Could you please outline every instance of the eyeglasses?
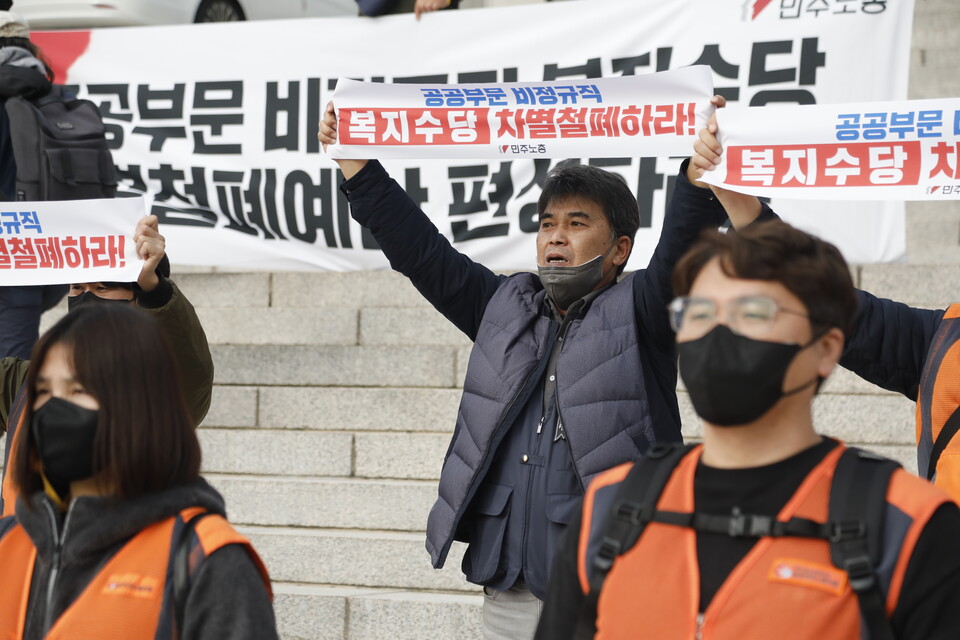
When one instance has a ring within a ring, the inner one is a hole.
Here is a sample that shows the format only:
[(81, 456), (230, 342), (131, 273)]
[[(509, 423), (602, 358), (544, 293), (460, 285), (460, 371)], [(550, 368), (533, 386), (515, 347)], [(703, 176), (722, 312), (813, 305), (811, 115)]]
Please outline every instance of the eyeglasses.
[[(809, 318), (806, 313), (781, 307), (772, 299), (765, 296), (746, 296), (729, 301), (725, 306), (727, 326), (736, 333), (749, 337), (761, 338), (768, 334), (776, 321), (778, 312)], [(707, 334), (718, 322), (718, 305), (713, 299), (686, 296), (676, 298), (669, 305), (669, 317), (671, 326), (676, 333), (683, 333), (684, 337), (695, 339)]]

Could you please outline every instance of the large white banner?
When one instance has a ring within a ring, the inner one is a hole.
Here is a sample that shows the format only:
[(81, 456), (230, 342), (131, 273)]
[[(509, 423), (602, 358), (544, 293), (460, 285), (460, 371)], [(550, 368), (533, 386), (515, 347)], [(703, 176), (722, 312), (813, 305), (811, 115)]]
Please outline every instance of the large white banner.
[(709, 101), (714, 96), (710, 68), (702, 64), (665, 72), (578, 81), (427, 85), (368, 83), (339, 78), (333, 100), (337, 116), (337, 143), (328, 148), (329, 157), (358, 159), (421, 158), (503, 160), (513, 158), (564, 158), (591, 155), (619, 156), (626, 155), (670, 156), (688, 153), (699, 131), (716, 108)]
[[(369, 19), (345, 18), (100, 30), (62, 34), (37, 34), (37, 41), (55, 60), (59, 77), (99, 104), (110, 132), (125, 193), (151, 192), (173, 262), (228, 267), (358, 269), (388, 266), (372, 238), (351, 220), (334, 162), (322, 155), (316, 135), (324, 104), (331, 98), (338, 77), (396, 84), (576, 81), (643, 74), (701, 64), (711, 67), (714, 86), (732, 105), (815, 104), (905, 99), (913, 0), (818, 0), (814, 3), (789, 0), (586, 0), (430, 13), (417, 22), (410, 14)], [(536, 203), (542, 182), (557, 160), (505, 158), (501, 161), (459, 160), (389, 160), (385, 166), (459, 250), (495, 269), (532, 268), (535, 261)], [(903, 203), (795, 202), (777, 199), (773, 206), (786, 218), (839, 244), (850, 261), (896, 260), (904, 254)], [(658, 239), (663, 213), (681, 158), (609, 157), (600, 150), (577, 158), (621, 174), (637, 195), (642, 223), (629, 268), (644, 267)]]
[(132, 236), (137, 223), (147, 212), (145, 198), (124, 198), (59, 202), (0, 202), (0, 281), (5, 285), (33, 285), (84, 282), (133, 282), (139, 275), (142, 266)]
[(759, 196), (781, 195), (794, 198), (857, 200), (868, 199), (937, 200), (960, 199), (960, 98), (953, 99), (770, 108), (732, 108), (717, 113), (718, 141), (723, 149), (721, 164), (704, 176), (704, 182)]

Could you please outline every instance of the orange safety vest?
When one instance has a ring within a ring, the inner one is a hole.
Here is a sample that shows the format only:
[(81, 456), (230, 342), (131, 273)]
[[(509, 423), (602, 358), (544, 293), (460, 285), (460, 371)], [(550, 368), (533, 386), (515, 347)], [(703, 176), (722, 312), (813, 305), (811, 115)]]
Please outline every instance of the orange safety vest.
[(955, 499), (960, 499), (960, 438), (956, 437), (957, 429), (960, 425), (960, 304), (954, 304), (947, 309), (929, 349), (920, 383), (916, 411), (918, 454), (918, 468), (921, 476), (932, 480)]
[[(791, 640), (823, 640), (863, 638), (858, 598), (849, 585), (847, 573), (832, 564), (829, 542), (821, 539), (790, 537), (762, 537), (732, 571), (701, 616), (699, 610), (699, 572), (694, 529), (650, 521), (635, 545), (614, 560), (597, 601), (596, 640), (651, 638), (659, 640), (742, 640), (787, 637)], [(891, 477), (887, 493), (888, 515), (897, 525), (884, 528), (883, 550), (877, 573), (888, 616), (896, 607), (908, 561), (920, 534), (933, 512), (950, 498), (926, 482), (897, 469)], [(585, 594), (590, 591), (591, 541), (604, 529), (616, 490), (633, 465), (626, 464), (599, 475), (586, 492), (577, 563), (580, 585)], [(811, 472), (776, 517), (782, 522), (797, 517), (826, 523), (833, 472), (845, 447), (841, 445), (829, 453)], [(692, 513), (694, 509), (694, 475), (703, 447), (697, 447), (677, 464), (657, 503), (657, 510)]]
[(3, 472), (2, 488), (0, 494), (3, 508), (0, 517), (14, 516), (17, 492), (14, 488), (12, 480), (13, 462), (13, 453), (20, 437), (25, 428), (25, 414), (24, 407), (26, 399), (26, 390), (24, 385), (18, 392), (13, 403), (11, 412), (8, 416), (8, 423), (7, 436), (11, 438), (9, 425), (16, 425), (9, 448), (11, 454), (4, 467)]
[[(191, 507), (180, 514), (146, 527), (116, 553), (56, 621), (44, 640), (71, 640), (77, 638), (96, 638), (100, 640), (153, 640), (164, 637), (168, 640), (175, 640), (179, 633), (174, 629), (173, 585), (166, 580), (172, 574), (171, 545), (183, 522), (204, 510)], [(3, 568), (3, 578), (0, 582), (0, 640), (19, 640), (23, 637), (36, 550), (28, 535), (19, 524), (13, 524), (0, 539), (0, 564)], [(195, 534), (199, 541), (200, 561), (221, 547), (231, 544), (243, 544), (257, 567), (272, 598), (269, 576), (262, 562), (247, 539), (235, 531), (223, 517), (214, 514), (203, 518), (195, 525)], [(194, 572), (200, 563), (193, 564), (196, 548), (190, 555)], [(157, 634), (161, 625), (169, 631), (168, 635)]]

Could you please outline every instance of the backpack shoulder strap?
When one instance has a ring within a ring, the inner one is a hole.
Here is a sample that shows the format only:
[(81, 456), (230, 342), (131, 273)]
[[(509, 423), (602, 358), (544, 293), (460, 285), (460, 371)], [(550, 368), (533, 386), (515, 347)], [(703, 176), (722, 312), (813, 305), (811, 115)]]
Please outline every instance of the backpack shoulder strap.
[(936, 474), (937, 466), (943, 452), (960, 430), (960, 406), (958, 406), (946, 421), (938, 434), (931, 451), (927, 471), (927, 480), (933, 480)]
[(595, 558), (589, 561), (589, 590), (583, 602), (578, 620), (574, 638), (583, 639), (593, 638), (599, 596), (608, 573), (617, 557), (632, 548), (640, 537), (647, 523), (653, 520), (659, 498), (679, 461), (696, 446), (673, 443), (656, 444), (639, 458), (621, 483), (606, 521), (601, 545)]
[(189, 593), (193, 571), (198, 568), (195, 564), (192, 568), (190, 562), (191, 544), (197, 524), (204, 518), (213, 514), (208, 511), (200, 511), (187, 519), (184, 524), (176, 541), (176, 547), (173, 558), (174, 565), (173, 578), (173, 589), (174, 613), (178, 634), (182, 634), (186, 603)]
[(872, 640), (895, 640), (876, 576), (876, 569), (880, 559), (887, 488), (892, 474), (900, 465), (893, 461), (853, 447), (843, 452), (835, 470), (829, 499), (829, 520), (834, 526), (835, 533), (830, 539), (831, 558), (834, 564), (848, 574), (851, 587), (857, 595), (862, 617)]
[(174, 621), (177, 626), (178, 633), (182, 635), (186, 606), (194, 578), (209, 555), (228, 545), (239, 544), (244, 546), (261, 578), (270, 600), (273, 596), (269, 575), (265, 566), (248, 539), (235, 530), (225, 517), (217, 513), (207, 511), (200, 507), (192, 507), (181, 512), (179, 519), (184, 523), (174, 534), (173, 547), (171, 551), (172, 573), (171, 579)]

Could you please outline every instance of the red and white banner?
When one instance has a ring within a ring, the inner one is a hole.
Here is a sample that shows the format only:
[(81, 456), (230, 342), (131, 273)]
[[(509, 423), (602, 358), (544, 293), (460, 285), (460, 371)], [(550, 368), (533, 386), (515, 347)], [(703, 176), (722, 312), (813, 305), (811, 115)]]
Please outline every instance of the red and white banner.
[(137, 223), (146, 213), (146, 200), (142, 198), (119, 198), (115, 199), (56, 202), (14, 202), (0, 203), (0, 281), (5, 285), (30, 285), (112, 281), (131, 282), (136, 280), (141, 270), (141, 264), (132, 235)]
[(563, 158), (596, 155), (612, 157), (686, 155), (714, 108), (709, 101), (714, 94), (711, 70), (708, 66), (698, 65), (670, 71), (634, 76), (545, 82), (427, 85), (369, 83), (340, 78), (332, 99), (338, 116), (338, 142), (327, 149), (331, 158), (376, 159), (441, 158), (472, 158), (494, 160), (521, 158)]
[[(124, 193), (150, 192), (173, 263), (239, 268), (352, 270), (389, 267), (373, 239), (351, 219), (335, 163), (323, 155), (316, 136), (324, 105), (331, 99), (339, 77), (396, 85), (460, 85), (557, 82), (587, 86), (599, 79), (629, 77), (699, 65), (710, 66), (714, 88), (732, 105), (817, 104), (905, 100), (913, 0), (590, 0), (428, 13), (417, 21), (412, 14), (367, 18), (302, 19), (35, 34), (35, 39), (52, 59), (59, 78), (99, 105), (109, 131)], [(506, 155), (492, 159), (391, 159), (384, 164), (458, 250), (497, 270), (535, 268), (536, 203), (544, 180), (558, 158)], [(852, 262), (895, 260), (905, 253), (903, 203), (806, 202), (777, 199), (772, 204), (787, 219), (836, 243)], [(657, 241), (684, 149), (669, 157), (650, 157), (634, 151), (613, 155), (599, 144), (572, 157), (622, 175), (636, 195), (642, 222), (628, 269), (645, 267)]]
[(761, 196), (780, 196), (792, 198), (862, 200), (872, 199), (927, 200), (960, 199), (960, 98), (953, 99), (769, 108), (736, 108), (718, 111), (719, 141), (724, 151), (721, 164), (705, 175), (704, 181), (740, 192)]

